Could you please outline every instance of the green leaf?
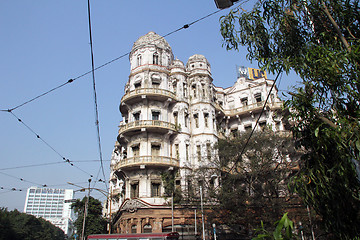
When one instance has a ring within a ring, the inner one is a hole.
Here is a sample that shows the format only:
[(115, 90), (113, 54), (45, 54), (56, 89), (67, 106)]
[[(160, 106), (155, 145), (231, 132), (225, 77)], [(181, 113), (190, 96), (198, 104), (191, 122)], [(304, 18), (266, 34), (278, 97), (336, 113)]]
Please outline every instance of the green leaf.
[(318, 128), (316, 128), (314, 133), (316, 138), (317, 137), (318, 137), (319, 130), (319, 126)]

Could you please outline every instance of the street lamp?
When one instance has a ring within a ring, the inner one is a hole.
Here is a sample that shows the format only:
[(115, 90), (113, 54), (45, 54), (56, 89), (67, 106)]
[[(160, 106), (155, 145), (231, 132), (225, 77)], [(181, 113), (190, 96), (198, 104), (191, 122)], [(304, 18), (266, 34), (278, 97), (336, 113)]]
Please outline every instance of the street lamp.
[(222, 9), (228, 8), (229, 7), (233, 5), (235, 1), (236, 2), (239, 0), (214, 0), (217, 8)]
[[(101, 189), (95, 188), (91, 188), (90, 185), (91, 179), (89, 179), (89, 186), (90, 187), (86, 188), (83, 187), (70, 182), (66, 182), (69, 184), (80, 188), (80, 189), (75, 191), (85, 192), (85, 190), (89, 190), (88, 194), (88, 198), (85, 204), (85, 208), (83, 226), (83, 231), (84, 233), (85, 221), (85, 213), (87, 213), (87, 205), (89, 200), (90, 194), (90, 190), (95, 190), (99, 192), (104, 195), (107, 199), (108, 202), (110, 202), (109, 222), (109, 235), (111, 232), (111, 211), (112, 199), (112, 195), (105, 191)], [(81, 239), (82, 240), (83, 240), (83, 235)]]

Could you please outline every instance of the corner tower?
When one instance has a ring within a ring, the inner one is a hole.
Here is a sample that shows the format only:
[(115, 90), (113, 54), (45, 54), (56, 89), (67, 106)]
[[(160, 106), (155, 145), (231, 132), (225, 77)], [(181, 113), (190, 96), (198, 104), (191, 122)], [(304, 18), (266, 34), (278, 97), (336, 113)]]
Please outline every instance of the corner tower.
[[(112, 207), (119, 209), (119, 228), (119, 232), (136, 232), (140, 233), (145, 231), (162, 232), (164, 218), (153, 214), (154, 209), (158, 208), (160, 216), (165, 214), (160, 211), (166, 211), (165, 215), (169, 215), (169, 199), (165, 198), (165, 185), (162, 179), (164, 173), (178, 169), (180, 165), (178, 156), (173, 154), (172, 137), (177, 134), (177, 127), (173, 117), (173, 107), (176, 101), (176, 90), (174, 91), (173, 81), (170, 76), (170, 66), (173, 61), (173, 55), (170, 47), (165, 39), (153, 32), (149, 33), (139, 38), (134, 44), (129, 57), (131, 69), (128, 81), (125, 87), (125, 93), (121, 100), (120, 111), (124, 120), (120, 123), (116, 146), (112, 157), (111, 174), (111, 181), (112, 195), (119, 199), (117, 206)], [(138, 215), (131, 214), (136, 211)]]

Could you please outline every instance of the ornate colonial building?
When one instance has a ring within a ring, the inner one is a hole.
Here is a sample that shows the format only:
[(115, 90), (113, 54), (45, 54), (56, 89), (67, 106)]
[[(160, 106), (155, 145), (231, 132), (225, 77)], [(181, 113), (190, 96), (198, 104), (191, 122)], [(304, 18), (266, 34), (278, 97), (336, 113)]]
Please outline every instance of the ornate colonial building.
[[(128, 81), (125, 86), (125, 93), (121, 100), (120, 109), (123, 119), (120, 123), (116, 145), (112, 155), (110, 183), (112, 200), (111, 211), (116, 217), (112, 219), (117, 231), (122, 233), (141, 232), (160, 232), (172, 230), (172, 225), (178, 232), (194, 232), (196, 227), (196, 219), (200, 220), (200, 210), (185, 200), (191, 198), (192, 194), (199, 195), (199, 189), (204, 178), (196, 177), (204, 172), (198, 170), (216, 168), (216, 154), (215, 145), (219, 137), (253, 129), (270, 90), (273, 80), (266, 79), (266, 73), (254, 69), (240, 68), (238, 78), (233, 86), (226, 88), (214, 86), (209, 63), (205, 57), (197, 54), (190, 57), (185, 65), (179, 60), (174, 58), (171, 48), (165, 39), (152, 31), (135, 41), (129, 57), (131, 68)], [(278, 99), (275, 87), (270, 96), (257, 128), (268, 126), (278, 130), (284, 130), (281, 116), (273, 113), (281, 109), (282, 102)], [(216, 173), (205, 177), (208, 183), (216, 187), (219, 182)], [(182, 204), (176, 204), (172, 210), (172, 195), (168, 192), (176, 192), (177, 196), (182, 199)], [(175, 191), (170, 187), (175, 185)]]

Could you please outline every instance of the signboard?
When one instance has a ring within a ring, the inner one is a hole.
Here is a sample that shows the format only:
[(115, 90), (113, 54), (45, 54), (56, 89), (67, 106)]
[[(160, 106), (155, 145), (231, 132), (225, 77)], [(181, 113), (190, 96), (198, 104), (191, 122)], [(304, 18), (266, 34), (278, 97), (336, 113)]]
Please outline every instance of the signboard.
[(248, 79), (254, 80), (256, 79), (263, 78), (267, 79), (267, 76), (266, 71), (261, 71), (263, 70), (253, 68), (249, 68), (242, 66), (237, 66), (237, 72), (238, 78), (240, 77), (244, 77)]
[(248, 72), (248, 68), (243, 66), (237, 66), (237, 70), (238, 78), (240, 77), (244, 77), (249, 78)]
[(267, 79), (266, 71), (263, 71), (259, 69), (252, 68), (248, 68), (249, 75), (249, 79), (256, 79), (263, 78)]

